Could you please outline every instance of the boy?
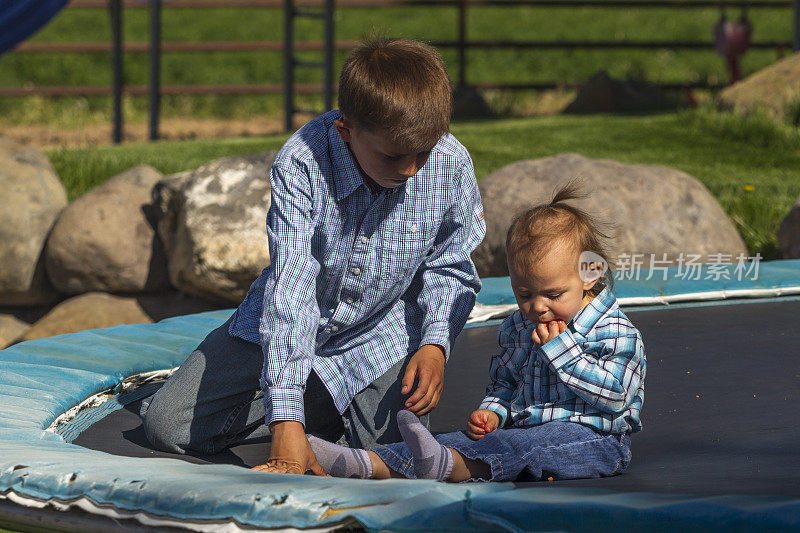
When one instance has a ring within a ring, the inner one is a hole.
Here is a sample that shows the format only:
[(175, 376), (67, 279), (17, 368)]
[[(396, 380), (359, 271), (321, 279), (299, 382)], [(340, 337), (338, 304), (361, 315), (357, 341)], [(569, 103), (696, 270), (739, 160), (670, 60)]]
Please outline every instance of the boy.
[(245, 300), (226, 324), (211, 333), (142, 410), (145, 431), (154, 446), (168, 451), (214, 453), (241, 439), (272, 434), (269, 460), (257, 470), (324, 474), (308, 443), (306, 433), (360, 448), (399, 440), (395, 415), (403, 408), (424, 416), (438, 404), (442, 389), (445, 360), (474, 303), (480, 283), (470, 256), (485, 234), (480, 197), (469, 154), (448, 132), (451, 109), (451, 88), (442, 59), (432, 47), (410, 40), (375, 38), (361, 44), (345, 61), (339, 83), (340, 110), (324, 114), (297, 131), (279, 152), (271, 169), (272, 201), (267, 221), (271, 263), (252, 285)]

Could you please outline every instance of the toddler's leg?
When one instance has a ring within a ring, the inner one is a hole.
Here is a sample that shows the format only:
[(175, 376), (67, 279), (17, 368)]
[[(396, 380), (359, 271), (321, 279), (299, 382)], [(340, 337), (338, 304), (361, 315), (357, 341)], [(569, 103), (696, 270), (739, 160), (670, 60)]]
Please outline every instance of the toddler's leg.
[(413, 463), (415, 475), (419, 479), (436, 479), (440, 481), (446, 481), (452, 472), (453, 466), (453, 456), (449, 449), (439, 444), (430, 432), (411, 411), (401, 410), (397, 416), (398, 427), (404, 441), (413, 455)]
[(415, 473), (418, 479), (435, 479), (442, 481), (459, 482), (474, 478), (490, 479), (491, 475), (489, 466), (481, 461), (473, 460), (465, 457), (460, 453), (452, 448), (448, 448), (439, 443), (432, 434), (428, 431), (414, 414), (408, 411), (399, 411), (398, 416), (398, 426), (406, 444), (412, 452)]

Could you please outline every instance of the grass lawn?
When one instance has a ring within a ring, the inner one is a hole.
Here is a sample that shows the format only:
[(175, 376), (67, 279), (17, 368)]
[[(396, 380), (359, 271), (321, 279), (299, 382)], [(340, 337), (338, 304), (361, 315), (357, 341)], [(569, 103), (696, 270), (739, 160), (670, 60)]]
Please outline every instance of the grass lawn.
[[(800, 179), (797, 174), (800, 163), (800, 131), (759, 117), (742, 118), (729, 114), (700, 109), (675, 113), (646, 116), (560, 116), (457, 123), (451, 129), (471, 152), (479, 179), (505, 164), (522, 159), (543, 157), (564, 152), (578, 152), (588, 157), (613, 159), (629, 163), (664, 165), (680, 169), (698, 178), (712, 193), (735, 222), (751, 253), (760, 252), (765, 259), (779, 258), (775, 233), (780, 222), (800, 195)], [(137, 164), (150, 164), (166, 174), (191, 169), (216, 158), (278, 149), (286, 139), (285, 135), (219, 140), (175, 141), (69, 150), (65, 149), (47, 152), (67, 188), (71, 200), (115, 174)]]
[[(488, 6), (470, 7), (467, 16), (467, 35), (469, 40), (571, 40), (575, 41), (612, 40), (711, 41), (711, 29), (719, 17), (719, 9), (576, 7), (566, 0), (563, 6)], [(710, 48), (701, 50), (649, 50), (469, 49), (467, 76), (468, 82), (557, 82), (581, 83), (600, 69), (607, 69), (612, 76), (637, 78), (657, 82), (707, 81), (714, 84), (727, 79), (724, 61)], [(167, 2), (163, 12), (163, 41), (177, 42), (248, 40), (281, 41), (283, 37), (281, 8), (169, 9)], [(282, 52), (256, 52), (164, 53), (161, 78), (164, 84), (232, 84), (277, 83), (282, 82)], [(356, 40), (371, 32), (436, 41), (454, 41), (457, 37), (457, 10), (452, 7), (415, 6), (411, 7), (339, 8), (336, 13), (336, 40)], [(0, 86), (109, 85), (111, 77), (110, 56), (104, 53), (32, 54), (10, 52), (0, 57)], [(68, 127), (90, 121), (109, 121), (110, 112), (109, 98), (0, 98), (0, 122), (20, 124), (58, 121)], [(247, 117), (257, 113), (280, 113), (281, 98), (276, 96), (165, 96), (162, 107), (164, 116)], [(110, 28), (107, 10), (66, 8), (35, 36), (30, 42), (110, 42)], [(750, 8), (749, 15), (753, 23), (754, 41), (792, 41), (790, 8)], [(124, 34), (126, 42), (148, 42), (148, 9), (125, 9)], [(125, 56), (125, 80), (130, 85), (148, 83), (148, 54), (130, 53)], [(776, 50), (752, 49), (743, 58), (742, 71), (746, 76), (776, 61)], [(321, 40), (321, 22), (305, 19), (296, 23), (297, 40)], [(146, 117), (147, 98), (127, 97), (125, 113), (129, 121)], [(442, 49), (452, 78), (459, 79), (456, 49)], [(298, 82), (321, 82), (321, 73), (310, 69), (298, 69)], [(347, 52), (340, 51), (336, 56), (337, 72)], [(320, 58), (319, 52), (307, 52), (307, 58)], [(738, 10), (729, 9), (728, 17), (738, 16)]]

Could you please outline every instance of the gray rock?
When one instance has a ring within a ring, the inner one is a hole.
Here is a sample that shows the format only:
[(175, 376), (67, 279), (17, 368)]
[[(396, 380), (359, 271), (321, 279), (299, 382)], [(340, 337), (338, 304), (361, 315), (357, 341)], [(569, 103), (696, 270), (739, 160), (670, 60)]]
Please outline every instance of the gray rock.
[(648, 112), (679, 108), (679, 101), (668, 97), (660, 87), (647, 82), (635, 80), (620, 80), (611, 78), (604, 69), (592, 75), (579, 90), (574, 100), (562, 112), (569, 114), (580, 114), (626, 112)]
[(24, 341), (81, 331), (87, 329), (103, 328), (122, 324), (143, 323), (153, 322), (139, 304), (135, 298), (114, 296), (109, 294), (94, 292), (73, 297), (60, 303), (27, 330), (20, 340)]
[(151, 189), (164, 176), (154, 168), (147, 166), (137, 166), (115, 176), (71, 203), (61, 214), (48, 240), (45, 254), (48, 276), (55, 287), (64, 294), (76, 294), (94, 291), (125, 293), (158, 291), (169, 287), (166, 256), (155, 230), (155, 210), (151, 203)]
[(67, 204), (66, 192), (48, 158), (40, 151), (0, 137), (0, 197), (2, 201), (0, 212), (0, 306), (45, 304), (55, 302), (59, 297), (47, 279), (43, 259), (43, 250), (46, 239), (58, 215)]
[(782, 221), (777, 233), (777, 238), (783, 259), (800, 259), (800, 197), (797, 202)]
[(0, 314), (0, 350), (4, 349), (12, 344), (24, 334), (29, 329), (30, 325), (12, 315)]
[(247, 156), (225, 158), (205, 165), (192, 172), (170, 176), (158, 183), (153, 192), (160, 215), (158, 230), (167, 252), (170, 278), (173, 286), (186, 293), (207, 299), (237, 303), (241, 301), (250, 285), (269, 263), (269, 257), (266, 230), (266, 216), (270, 200), (269, 169), (274, 158), (273, 152)]
[(800, 53), (794, 53), (728, 87), (719, 93), (716, 103), (721, 107), (745, 114), (751, 111), (760, 110), (777, 119), (796, 123), (800, 119), (798, 107), (800, 103)]
[(615, 161), (588, 159), (578, 154), (569, 153), (541, 159), (520, 161), (505, 166), (479, 181), (485, 212), (487, 236), (473, 256), (480, 276), (504, 276), (508, 273), (505, 256), (506, 233), (514, 217), (526, 208), (541, 202), (549, 202), (557, 188), (573, 178), (581, 178), (590, 197), (573, 203), (613, 227), (612, 261), (620, 254), (645, 254), (648, 264), (652, 253), (659, 262), (665, 252), (668, 260), (676, 260), (680, 253), (701, 255), (705, 261), (709, 254), (724, 253), (733, 255), (733, 263), (739, 253), (747, 253), (744, 243), (732, 222), (713, 197), (701, 183), (686, 173), (666, 167), (623, 164)]

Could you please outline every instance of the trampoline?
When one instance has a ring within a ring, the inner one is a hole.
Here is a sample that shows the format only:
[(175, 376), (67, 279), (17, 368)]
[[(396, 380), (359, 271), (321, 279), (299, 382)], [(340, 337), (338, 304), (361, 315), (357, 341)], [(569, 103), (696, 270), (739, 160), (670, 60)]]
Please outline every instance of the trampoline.
[[(200, 531), (271, 529), (330, 530), (340, 528), (403, 531), (594, 531), (598, 530), (697, 531), (800, 531), (800, 421), (795, 406), (800, 396), (800, 260), (763, 263), (757, 280), (675, 280), (674, 271), (668, 280), (618, 281), (615, 291), (629, 317), (644, 335), (648, 364), (642, 432), (632, 436), (633, 461), (625, 474), (609, 478), (529, 483), (481, 483), (451, 484), (412, 480), (354, 480), (266, 474), (242, 468), (265, 462), (267, 442), (245, 442), (215, 456), (179, 456), (150, 449), (136, 413), (142, 398), (154, 392), (169, 369), (178, 365), (206, 333), (229, 317), (230, 311), (218, 311), (166, 320), (154, 325), (121, 326), (23, 343), (0, 352), (0, 524), (36, 524), (82, 531), (158, 527)], [(495, 348), (498, 320), (470, 323), (459, 338), (447, 367), (444, 397), (431, 419), (434, 432), (462, 429), (466, 417), (483, 396), (490, 355)], [(483, 318), (508, 311), (513, 300), (506, 279), (488, 279), (474, 314)]]

